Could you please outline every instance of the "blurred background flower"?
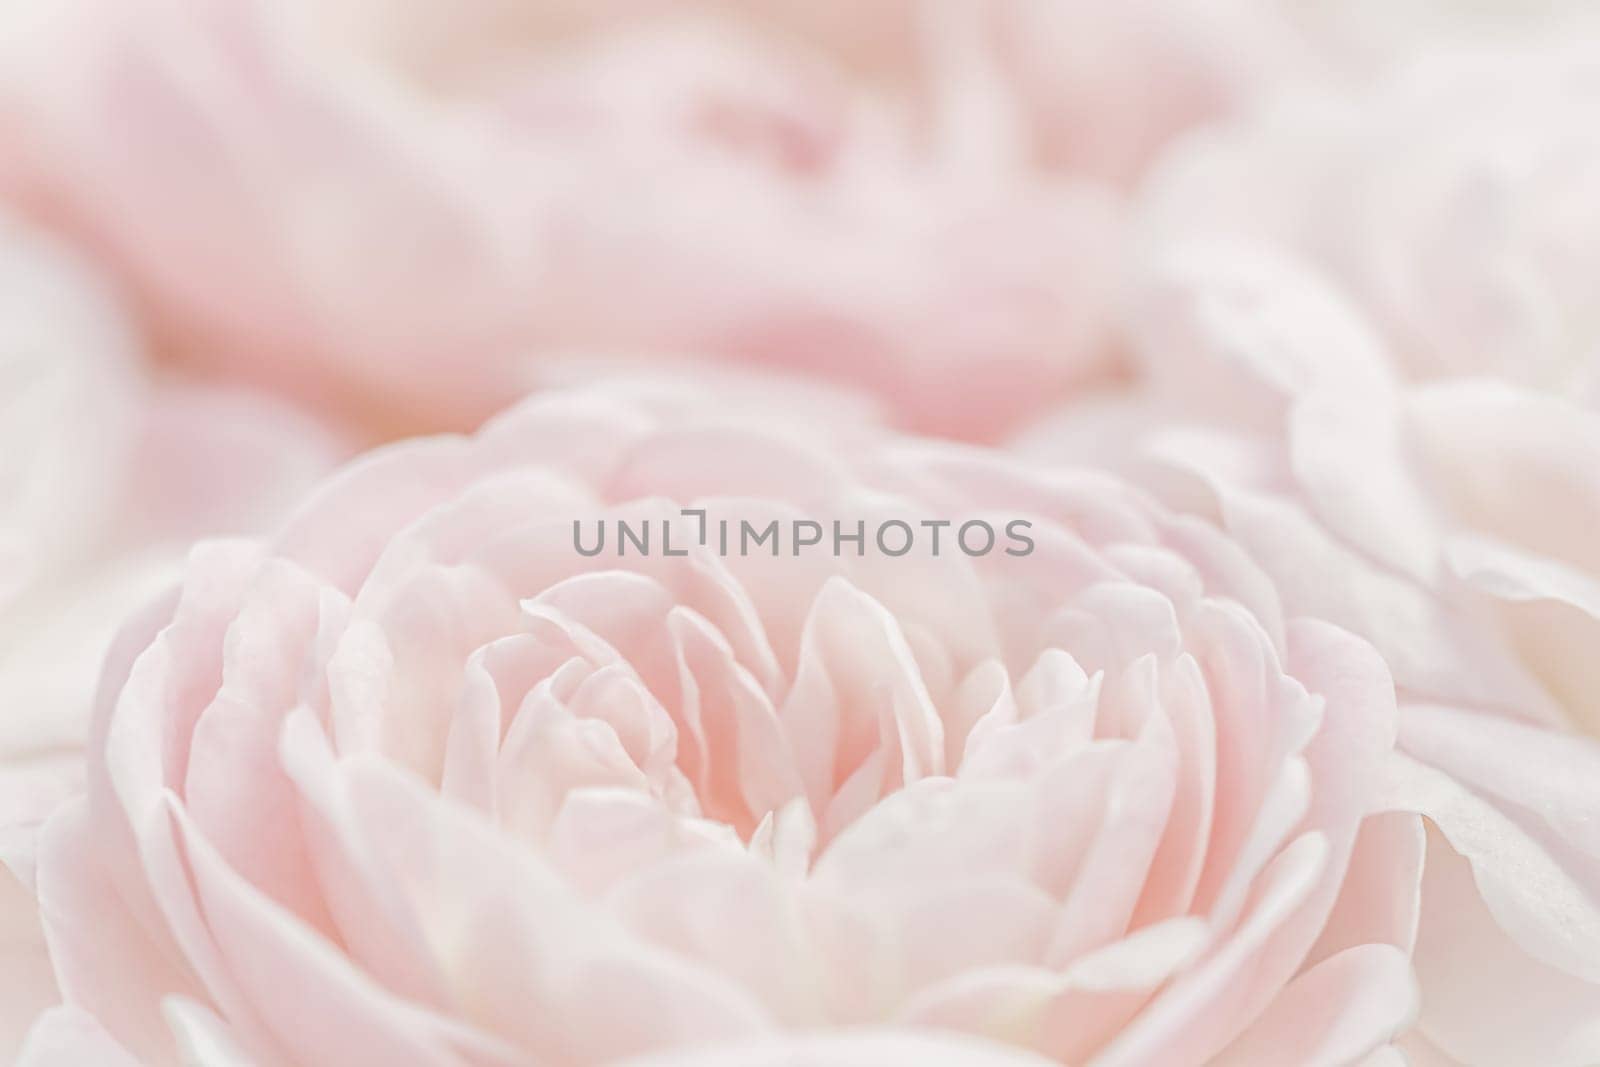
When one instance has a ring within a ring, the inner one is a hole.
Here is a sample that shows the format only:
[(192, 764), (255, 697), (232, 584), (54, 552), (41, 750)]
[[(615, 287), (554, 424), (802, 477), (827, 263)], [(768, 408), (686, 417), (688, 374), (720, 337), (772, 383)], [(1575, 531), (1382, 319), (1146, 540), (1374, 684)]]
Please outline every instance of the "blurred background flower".
[(1413, 379), (1491, 375), (1593, 401), (1600, 383), (1600, 310), (1591, 296), (1600, 270), (1600, 211), (1595, 210), (1595, 189), (1600, 186), (1600, 128), (1591, 120), (1600, 106), (1600, 47), (1578, 42), (1524, 52), (1482, 49), (1431, 54), (1354, 93), (1307, 91), (1283, 96), (1250, 116), (1206, 130), (1164, 159), (1141, 205), (1139, 229), (1149, 247), (1196, 236), (1249, 237), (1288, 249), (1320, 269), (1358, 301), (1383, 331), (1399, 368)]
[(989, 437), (1112, 366), (1103, 317), (1117, 250), (1119, 193), (1172, 134), (1228, 109), (1283, 62), (1287, 33), (1259, 5), (998, 3), (772, 4), (253, 3), (248, 0), (75, 0), (15, 9), (6, 39), (14, 187), (20, 197), (115, 263), (173, 362), (268, 386), (387, 434), (419, 428), (468, 427), (536, 383), (548, 362), (588, 353), (735, 359), (863, 385), (890, 399), (907, 425), (965, 436)]

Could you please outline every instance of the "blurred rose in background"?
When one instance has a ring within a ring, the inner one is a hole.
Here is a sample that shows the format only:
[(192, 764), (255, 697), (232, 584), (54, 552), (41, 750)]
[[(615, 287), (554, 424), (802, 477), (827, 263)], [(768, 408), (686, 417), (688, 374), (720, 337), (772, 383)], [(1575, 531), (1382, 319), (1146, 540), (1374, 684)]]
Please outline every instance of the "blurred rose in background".
[(550, 362), (586, 355), (732, 359), (837, 379), (878, 392), (915, 428), (988, 438), (1115, 364), (1104, 316), (1116, 267), (1121, 197), (1159, 145), (1198, 120), (1226, 111), (1281, 64), (1292, 39), (1266, 11), (1145, 0), (1113, 10), (1085, 3), (660, 4), (75, 2), (17, 11), (9, 41), (17, 194), (117, 264), (173, 361), (270, 386), (388, 432), (471, 425), (536, 382)]
[[(1138, 1062), (1588, 1065), (1600, 1060), (1600, 748), (1600, 559), (1592, 535), (1600, 521), (1600, 59), (1593, 6), (1576, 2), (1077, 0), (60, 0), (0, 5), (0, 1050), (28, 1045), (28, 1063), (107, 1062), (129, 1053), (119, 997), (166, 995), (167, 962), (210, 974), (208, 992), (139, 1015), (140, 1055), (232, 1064), (251, 997), (229, 999), (176, 921), (132, 905), (151, 945), (108, 953), (138, 966), (88, 977), (74, 947), (88, 878), (38, 886), (40, 830), (102, 771), (122, 674), (167, 646), (134, 624), (184, 572), (190, 601), (223, 595), (205, 564), (314, 514), (357, 557), (392, 539), (405, 500), (449, 498), (424, 467), (339, 511), (310, 491), (342, 458), (415, 434), (470, 430), (535, 393), (558, 429), (518, 464), (562, 470), (640, 433), (640, 418), (751, 414), (848, 458), (924, 447), (899, 432), (937, 438), (1005, 486), (1006, 464), (1096, 487), (1089, 512), (1058, 519), (1121, 579), (1183, 606), (1192, 589), (1134, 513), (1198, 524), (1249, 562), (1194, 580), (1249, 605), (1284, 657), (1283, 625), (1342, 630), (1335, 662), (1360, 664), (1362, 714), (1394, 727), (1358, 797), (1342, 793), (1332, 868), (1305, 875), (1332, 911), (1299, 913), (1322, 947), (1293, 957), (1204, 1040), (1182, 1020), (1208, 997), (1200, 963), (1105, 907), (1090, 910), (1117, 950), (1089, 971), (1128, 1016), (1091, 1039), (1053, 1015), (1049, 1034), (961, 1014), (958, 1027), (1067, 1059)], [(948, 595), (947, 614), (1019, 626), (1034, 586), (1020, 569), (1000, 590), (932, 585), (918, 604), (869, 583), (850, 611), (873, 619), (878, 597), (906, 641), (835, 682), (867, 708), (910, 674), (952, 712), (922, 613)], [(933, 1033), (741, 1047), (704, 1062), (1032, 1062)], [(750, 498), (794, 498), (811, 467), (752, 472), (765, 452), (738, 436), (651, 489), (665, 500), (722, 463)], [(1082, 666), (1107, 659), (1103, 638), (1162, 655), (1167, 615), (1135, 596), (1057, 648)], [(317, 704), (319, 673), (241, 622), (216, 658)], [(91, 806), (105, 841), (169, 801), (137, 789)], [(391, 726), (454, 714), (458, 693), (446, 683), (373, 714)], [(182, 714), (139, 744), (172, 746), (150, 772), (184, 800)], [(162, 864), (130, 853), (115, 866), (117, 894), (139, 899)], [(1279, 796), (1260, 834), (1326, 828)], [(246, 785), (277, 775), (275, 738), (250, 737)], [(975, 977), (967, 1007), (1026, 986), (1015, 973)], [(1216, 709), (1249, 707), (1226, 670), (1204, 681)], [(1216, 954), (1237, 934), (1211, 907), (1191, 902)], [(447, 609), (421, 595), (406, 625), (442, 633)], [(204, 670), (193, 693), (165, 692), (149, 706), (184, 708), (218, 689)], [(272, 855), (221, 835), (249, 880)], [(802, 581), (784, 612), (830, 607)], [(442, 1062), (504, 1062), (468, 1041)], [(892, 491), (944, 502), (933, 477)], [(1379, 949), (1328, 969), (1329, 947)], [(781, 701), (799, 681), (778, 670), (766, 696)], [(1232, 764), (1213, 785), (1251, 793)], [(815, 839), (785, 862), (822, 864)], [(1238, 734), (1265, 746), (1271, 715)]]
[(1590, 40), (1531, 52), (1474, 51), (1426, 57), (1358, 93), (1304, 92), (1280, 98), (1251, 119), (1209, 129), (1165, 159), (1145, 202), (1141, 224), (1154, 243), (1207, 234), (1254, 237), (1287, 245), (1325, 270), (1370, 312), (1408, 378), (1491, 375), (1593, 401), (1600, 371), (1600, 312), (1591, 298), (1593, 278), (1600, 276), (1600, 214), (1593, 205), (1600, 174), (1600, 133), (1590, 119), (1600, 105), (1600, 49)]

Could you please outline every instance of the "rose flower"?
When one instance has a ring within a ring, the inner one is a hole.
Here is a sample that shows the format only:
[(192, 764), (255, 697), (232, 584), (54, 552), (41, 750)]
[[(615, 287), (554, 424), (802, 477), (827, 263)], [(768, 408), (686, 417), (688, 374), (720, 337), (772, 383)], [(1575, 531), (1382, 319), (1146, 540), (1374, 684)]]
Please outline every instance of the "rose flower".
[[(1409, 962), (1422, 840), (1416, 817), (1370, 821), (1394, 738), (1394, 685), (1372, 646), (1325, 622), (1285, 614), (1273, 584), (1226, 536), (1099, 472), (1040, 469), (972, 447), (904, 439), (815, 412), (732, 416), (713, 392), (610, 385), (531, 399), (470, 438), (415, 440), (372, 453), (329, 481), (272, 540), (201, 543), (179, 588), (129, 624), (107, 663), (83, 796), (58, 808), (40, 835), (36, 892), (64, 1002), (35, 1026), (23, 1063), (484, 1064), (827, 1064), (1230, 1063), (1381, 1061), (1414, 1008)], [(574, 525), (603, 521), (671, 526), (673, 550), (576, 552)], [(828, 528), (821, 546), (723, 549), (713, 531), (724, 521)], [(1015, 523), (1030, 543), (953, 537), (963, 525)], [(898, 522), (917, 535), (906, 552), (870, 536)]]
[(1600, 140), (1593, 119), (1600, 102), (1600, 56), (1592, 29), (1572, 29), (1568, 43), (1431, 53), (1354, 92), (1288, 95), (1244, 119), (1206, 130), (1162, 160), (1140, 207), (1142, 228), (1158, 239), (1252, 236), (1291, 252), (1313, 265), (1357, 303), (1386, 343), (1387, 357), (1412, 381), (1485, 374), (1592, 403), (1600, 397), (1600, 313), (1591, 293), (1600, 273), (1600, 213), (1592, 209), (1600, 170)]
[(681, 13), (575, 35), (512, 19), (496, 4), (353, 5), (255, 0), (68, 0), (0, 13), (0, 137), (15, 147), (0, 164), (0, 188), (8, 187), (116, 265), (161, 331), (166, 353), (187, 366), (266, 386), (385, 432), (467, 428), (524, 394), (560, 358), (707, 359), (777, 367), (868, 390), (892, 402), (902, 423), (963, 437), (992, 437), (1106, 369), (1104, 268), (1117, 236), (1118, 196), (1102, 182), (1034, 168), (1017, 145), (1015, 107), (988, 52), (955, 25), (923, 45), (914, 18), (897, 29), (927, 58), (935, 101), (917, 112), (786, 36)]

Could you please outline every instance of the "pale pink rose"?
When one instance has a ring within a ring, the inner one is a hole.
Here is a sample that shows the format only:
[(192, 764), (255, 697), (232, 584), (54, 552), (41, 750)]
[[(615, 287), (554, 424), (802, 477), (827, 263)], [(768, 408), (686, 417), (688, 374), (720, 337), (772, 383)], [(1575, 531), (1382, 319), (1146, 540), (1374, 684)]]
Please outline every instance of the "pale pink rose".
[[(1025, 452), (1117, 462), (1173, 503), (1218, 522), (1268, 575), (1288, 609), (1324, 618), (1372, 640), (1393, 672), (1400, 704), (1398, 739), (1380, 812), (1422, 813), (1431, 821), (1416, 951), (1422, 1010), (1413, 1041), (1447, 1063), (1588, 1066), (1600, 1058), (1600, 745), (1572, 729), (1600, 730), (1600, 557), (1591, 534), (1600, 520), (1600, 416), (1578, 403), (1490, 379), (1404, 385), (1377, 334), (1354, 306), (1301, 264), (1246, 244), (1203, 244), (1162, 250), (1136, 276), (1127, 320), (1141, 368), (1140, 385), (1089, 410), (1068, 411), (1028, 436)], [(1096, 443), (1110, 435), (1122, 442), (1116, 453)]]
[(343, 17), (323, 16), (348, 37), (381, 33), (388, 46), (410, 57), (435, 57), (432, 67), (457, 64), (478, 50), (486, 34), (512, 32), (528, 37), (577, 39), (685, 7), (726, 18), (813, 51), (906, 109), (917, 128), (937, 129), (965, 106), (958, 95), (975, 91), (1003, 104), (1016, 149), (1037, 166), (1129, 185), (1174, 137), (1204, 121), (1229, 113), (1294, 73), (1305, 74), (1312, 44), (1291, 13), (1263, 0), (1130, 0), (1112, 5), (1085, 0), (795, 0), (549, 0), (530, 5), (480, 0), (441, 18), (435, 5), (402, 3), (344, 5)]
[[(1098, 472), (1035, 469), (977, 448), (897, 438), (865, 424), (728, 402), (711, 389), (605, 385), (545, 394), (495, 420), (475, 437), (411, 441), (373, 453), (330, 481), (273, 540), (206, 542), (192, 552), (181, 588), (130, 624), (107, 663), (84, 796), (59, 807), (42, 833), (36, 889), (65, 1005), (38, 1022), (22, 1063), (629, 1063), (634, 1065), (1177, 1064), (1388, 1063), (1414, 1008), (1410, 962), (1423, 838), (1415, 815), (1363, 820), (1376, 805), (1395, 728), (1392, 681), (1371, 646), (1326, 623), (1283, 613), (1275, 589), (1225, 536)], [(583, 555), (599, 519), (658, 523), (651, 553)], [(719, 548), (722, 520), (780, 524), (780, 555)], [(794, 552), (796, 521), (822, 523), (824, 547)], [(928, 521), (952, 520), (935, 555)], [(834, 544), (833, 521), (868, 542)]]
[(56, 801), (82, 787), (82, 752), (98, 669), (114, 634), (131, 610), (175, 578), (185, 543), (197, 535), (254, 530), (333, 464), (333, 443), (320, 429), (260, 398), (143, 380), (137, 339), (106, 285), (55, 240), (0, 215), (0, 583), (0, 859), (12, 873), (0, 868), (0, 1058), (14, 1055), (26, 1026), (54, 995), (50, 971), (23, 883), (31, 879), (33, 834)]
[(1104, 335), (1106, 281), (1118, 228), (1118, 197), (1104, 185), (1035, 169), (1017, 145), (1015, 109), (979, 45), (953, 33), (937, 59), (947, 98), (926, 121), (799, 47), (720, 23), (673, 19), (572, 40), (519, 26), (498, 5), (380, 5), (374, 9), (245, 0), (69, 0), (13, 7), (0, 31), (0, 128), (11, 131), (11, 184), (124, 272), (177, 358), (363, 418), (383, 428), (470, 427), (539, 381), (552, 361), (598, 351), (698, 356), (785, 368), (869, 389), (891, 401), (901, 422), (966, 437), (991, 437), (1109, 367)]
[(1357, 92), (1288, 96), (1247, 120), (1209, 130), (1173, 153), (1158, 169), (1141, 211), (1143, 227), (1155, 241), (1209, 234), (1249, 234), (1278, 244), (1319, 266), (1373, 318), (1401, 369), (1412, 379), (1487, 374), (1592, 400), (1600, 396), (1600, 309), (1593, 298), (1593, 279), (1600, 275), (1600, 212), (1594, 211), (1594, 191), (1600, 180), (1600, 136), (1593, 118), (1600, 106), (1600, 48), (1570, 44), (1499, 51), (1448, 52), (1415, 62)]

